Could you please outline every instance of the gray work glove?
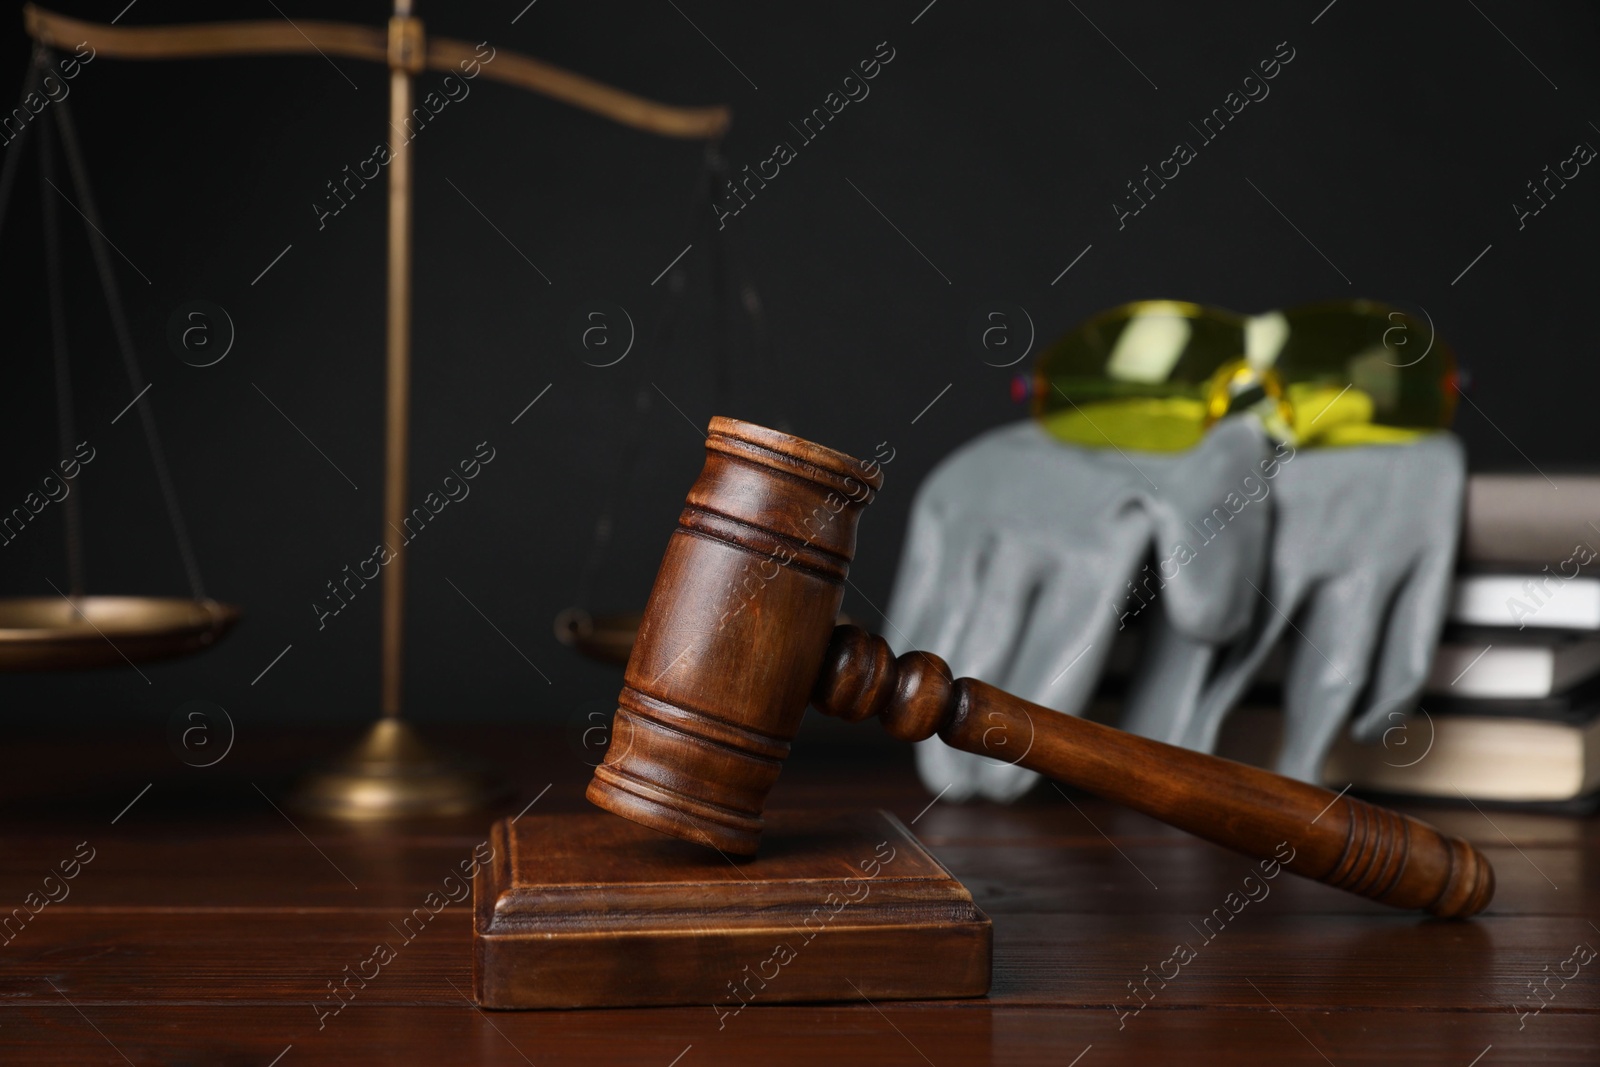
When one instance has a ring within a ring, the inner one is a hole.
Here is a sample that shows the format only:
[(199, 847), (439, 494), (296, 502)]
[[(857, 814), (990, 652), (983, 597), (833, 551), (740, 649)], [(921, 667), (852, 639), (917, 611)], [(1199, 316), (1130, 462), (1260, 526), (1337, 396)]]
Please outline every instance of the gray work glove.
[[(1247, 592), (1258, 601), (1249, 633), (1217, 665), (1214, 645), (1198, 642), (1157, 616), (1142, 669), (1125, 704), (1123, 725), (1134, 733), (1211, 752), (1225, 717), (1249, 688), (1275, 645), (1282, 639), (1289, 657), (1283, 695), (1284, 739), (1275, 768), (1281, 773), (1317, 784), (1329, 750), (1351, 715), (1356, 739), (1373, 744), (1411, 712), (1426, 680), (1448, 606), (1465, 480), (1464, 451), (1455, 436), (1439, 432), (1410, 444), (1301, 450), (1285, 461), (1273, 485), (1274, 524), (1268, 578)], [(1198, 694), (1195, 701), (1173, 701), (1173, 692)]]
[[(969, 442), (938, 465), (919, 489), (883, 635), (901, 652), (921, 649), (945, 657), (955, 675), (976, 677), (1036, 703), (1069, 714), (1081, 713), (1096, 688), (1115, 636), (1134, 616), (1158, 602), (1175, 632), (1219, 648), (1247, 634), (1263, 585), (1271, 521), (1266, 466), (1274, 462), (1274, 446), (1251, 415), (1224, 419), (1194, 449), (1178, 454), (1131, 453), (1074, 446), (1051, 438), (1032, 420), (1002, 427)], [(1022, 795), (1038, 776), (1018, 766), (950, 749), (934, 737), (916, 749), (923, 784), (958, 800), (976, 795), (1007, 802)]]

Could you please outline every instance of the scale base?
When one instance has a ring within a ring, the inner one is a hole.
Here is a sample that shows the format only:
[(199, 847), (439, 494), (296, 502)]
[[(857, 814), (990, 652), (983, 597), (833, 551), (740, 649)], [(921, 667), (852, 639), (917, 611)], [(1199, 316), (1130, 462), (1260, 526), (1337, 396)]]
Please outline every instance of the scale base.
[(477, 1003), (490, 1008), (567, 1008), (683, 1004), (710, 1006), (724, 1019), (746, 1007), (788, 1002), (973, 997), (987, 993), (991, 975), (992, 925), (963, 886), (893, 816), (881, 811), (769, 812), (759, 857), (739, 861), (605, 813), (534, 815), (496, 823), (474, 879), (474, 987)]
[(482, 774), (429, 749), (403, 719), (385, 717), (377, 722), (355, 748), (338, 760), (309, 774), (299, 783), (289, 799), (295, 809), (306, 814), (353, 821), (372, 821), (401, 818), (456, 815), (481, 809), (498, 794)]

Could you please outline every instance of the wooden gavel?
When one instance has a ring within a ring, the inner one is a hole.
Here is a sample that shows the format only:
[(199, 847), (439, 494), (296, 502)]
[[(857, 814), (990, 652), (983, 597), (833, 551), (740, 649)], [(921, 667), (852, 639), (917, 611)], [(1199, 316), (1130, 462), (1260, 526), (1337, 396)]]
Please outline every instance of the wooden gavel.
[(941, 658), (917, 651), (894, 658), (886, 642), (853, 626), (835, 626), (861, 511), (882, 485), (881, 468), (792, 436), (720, 416), (710, 421), (706, 462), (672, 534), (627, 667), (607, 756), (588, 787), (587, 799), (607, 810), (655, 829), (738, 855), (756, 853), (765, 803), (810, 701), (823, 713), (854, 721), (880, 715), (889, 734), (910, 742), (938, 734), (949, 746), (1027, 767), (1254, 858), (1270, 858), (1286, 842), (1294, 854), (1283, 866), (1298, 874), (1398, 907), (1424, 909), (1440, 917), (1469, 917), (1487, 906), (1495, 887), (1491, 865), (1475, 848), (1416, 819), (1257, 768), (1154, 741), (1035, 705), (974, 679), (955, 679)]

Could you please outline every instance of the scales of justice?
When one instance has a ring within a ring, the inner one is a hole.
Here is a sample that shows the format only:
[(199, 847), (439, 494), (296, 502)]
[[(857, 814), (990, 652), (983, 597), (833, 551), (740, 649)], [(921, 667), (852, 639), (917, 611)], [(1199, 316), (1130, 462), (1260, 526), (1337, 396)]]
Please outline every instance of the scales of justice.
[[(0, 599), (0, 671), (115, 668), (200, 651), (225, 635), (240, 616), (237, 608), (205, 596), (136, 356), (68, 101), (50, 103), (10, 144), (0, 175), (0, 226), (15, 179), (23, 141), (38, 126), (40, 185), (53, 184), (54, 153), (59, 142), (76, 193), (119, 350), (190, 587), (188, 598), (86, 595), (83, 585), (81, 494), (75, 491), (63, 501), (69, 588), (55, 596)], [(475, 47), (462, 41), (428, 37), (409, 0), (396, 0), (387, 29), (329, 21), (245, 21), (137, 27), (90, 23), (26, 4), (23, 23), (36, 48), (21, 98), (36, 94), (59, 49), (69, 52), (86, 43), (98, 57), (140, 60), (319, 54), (387, 64), (390, 72), (389, 124), (402, 131), (414, 112), (413, 80), (425, 71), (452, 71), (479, 58)], [(299, 809), (348, 820), (450, 814), (477, 808), (489, 798), (489, 788), (478, 774), (427, 747), (402, 717), (406, 552), (398, 544), (383, 573), (381, 631), (381, 717), (349, 755), (302, 780), (294, 799)], [(395, 138), (387, 171), (385, 525), (399, 529), (405, 518), (408, 481), (413, 181), (413, 143)], [(687, 108), (658, 104), (528, 56), (502, 49), (478, 71), (487, 79), (546, 96), (639, 131), (680, 139), (714, 142), (729, 127), (730, 110), (722, 106)], [(56, 201), (46, 195), (42, 207), (61, 455), (70, 456), (75, 436)]]

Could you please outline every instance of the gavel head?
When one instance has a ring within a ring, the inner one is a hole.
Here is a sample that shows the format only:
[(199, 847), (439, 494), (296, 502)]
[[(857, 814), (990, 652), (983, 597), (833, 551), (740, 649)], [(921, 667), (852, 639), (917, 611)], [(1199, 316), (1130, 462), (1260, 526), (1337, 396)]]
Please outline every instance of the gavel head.
[(840, 608), (860, 512), (882, 485), (881, 467), (760, 426), (718, 416), (710, 422), (706, 461), (670, 539), (628, 664), (606, 759), (596, 770), (586, 797), (608, 811), (664, 832), (735, 854), (754, 855), (762, 828), (763, 806), (801, 722)]

